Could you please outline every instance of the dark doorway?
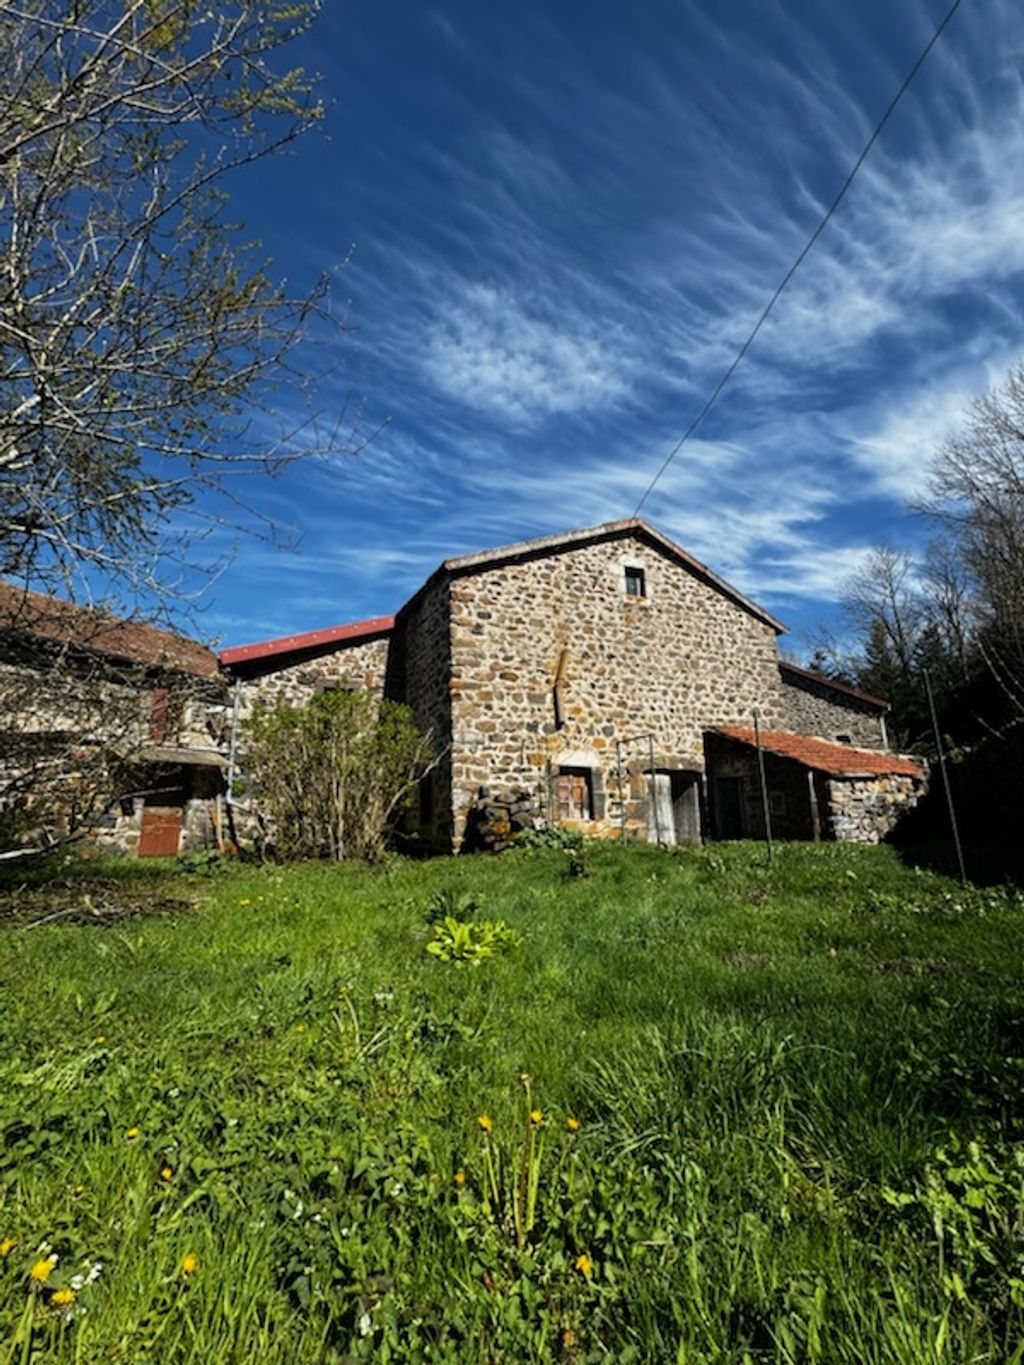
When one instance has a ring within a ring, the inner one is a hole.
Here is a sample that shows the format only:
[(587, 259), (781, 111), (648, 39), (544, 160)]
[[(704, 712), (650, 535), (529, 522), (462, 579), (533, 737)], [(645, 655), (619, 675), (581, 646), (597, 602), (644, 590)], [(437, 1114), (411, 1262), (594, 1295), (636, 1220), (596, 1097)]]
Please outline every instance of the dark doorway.
[(745, 780), (741, 777), (716, 777), (711, 782), (712, 804), (715, 837), (720, 840), (731, 839), (741, 839), (747, 836), (747, 824), (745, 810)]

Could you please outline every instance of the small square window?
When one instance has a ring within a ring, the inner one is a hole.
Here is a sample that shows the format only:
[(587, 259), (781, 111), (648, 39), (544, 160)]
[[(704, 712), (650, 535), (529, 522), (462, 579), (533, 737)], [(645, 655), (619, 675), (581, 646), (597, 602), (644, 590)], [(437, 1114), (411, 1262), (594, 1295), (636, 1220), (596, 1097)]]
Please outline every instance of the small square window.
[(646, 590), (645, 571), (642, 567), (626, 566), (625, 571), (625, 590), (627, 595), (633, 597), (646, 597)]

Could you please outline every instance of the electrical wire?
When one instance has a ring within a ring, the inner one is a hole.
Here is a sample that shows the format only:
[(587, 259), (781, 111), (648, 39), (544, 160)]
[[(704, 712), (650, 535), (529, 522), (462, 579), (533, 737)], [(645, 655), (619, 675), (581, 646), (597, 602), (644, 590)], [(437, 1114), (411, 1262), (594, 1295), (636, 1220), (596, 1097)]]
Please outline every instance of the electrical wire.
[(638, 516), (647, 500), (682, 448), (703, 422), (753, 343), (779, 298), (816, 243), (839, 206), (889, 119), (938, 40), (960, 6), (963, 0), (954, 0), (882, 115), (839, 190), (812, 234), (779, 283), (743, 344), (696, 416), (666, 457), (638, 503), (633, 515)]

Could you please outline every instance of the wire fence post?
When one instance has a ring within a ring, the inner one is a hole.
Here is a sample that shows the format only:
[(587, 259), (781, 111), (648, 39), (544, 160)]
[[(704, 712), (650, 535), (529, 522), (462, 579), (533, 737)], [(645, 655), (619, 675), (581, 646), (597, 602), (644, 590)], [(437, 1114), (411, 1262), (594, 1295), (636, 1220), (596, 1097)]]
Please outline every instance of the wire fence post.
[(774, 858), (773, 840), (767, 782), (764, 756), (760, 737), (759, 714), (756, 709), (752, 712), (753, 718), (763, 815), (767, 853), (767, 859), (770, 865)]
[(653, 736), (653, 731), (648, 736), (649, 759), (650, 765), (650, 782), (651, 800), (654, 818), (654, 825), (657, 845), (660, 847), (662, 843), (659, 814), (658, 809)]
[(939, 728), (929, 670), (924, 668), (923, 672), (938, 760), (943, 781), (944, 790), (957, 860), (961, 884), (967, 884), (967, 878), (951, 786), (947, 769), (945, 752)]
[(616, 739), (616, 755), (618, 786), (620, 807), (620, 842), (624, 844), (626, 840), (626, 812), (622, 760), (622, 746), (621, 741)]

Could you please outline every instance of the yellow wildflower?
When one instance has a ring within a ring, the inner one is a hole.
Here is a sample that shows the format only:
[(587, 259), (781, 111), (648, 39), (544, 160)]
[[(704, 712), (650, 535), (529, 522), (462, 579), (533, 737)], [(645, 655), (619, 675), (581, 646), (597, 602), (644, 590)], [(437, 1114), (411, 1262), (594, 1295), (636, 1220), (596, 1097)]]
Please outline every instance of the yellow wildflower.
[(67, 1306), (74, 1303), (77, 1296), (74, 1290), (67, 1288), (63, 1288), (55, 1291), (51, 1297), (51, 1303), (58, 1306)]
[(466, 1177), (464, 1171), (460, 1169), (460, 1170), (456, 1172), (453, 1178), (456, 1185), (460, 1187), (465, 1184)]
[(569, 1132), (578, 1132), (580, 1128), (580, 1122), (577, 1118), (569, 1116), (566, 1120), (566, 1127)]
[(304, 1023), (300, 1023), (295, 1026), (295, 1032), (301, 1034), (306, 1032), (306, 1027), (307, 1027)]
[(47, 1258), (42, 1258), (36, 1261), (31, 1268), (30, 1272), (30, 1279), (42, 1285), (46, 1283), (50, 1276), (56, 1263), (56, 1257), (52, 1256)]
[(493, 1120), (488, 1114), (483, 1114), (478, 1117), (478, 1124), (485, 1133), (490, 1133), (493, 1128)]
[(566, 1328), (563, 1332), (562, 1341), (563, 1347), (567, 1349), (571, 1349), (577, 1345), (577, 1337), (574, 1331), (570, 1328)]
[(173, 1173), (172, 1168), (166, 1166), (161, 1169), (160, 1174), (162, 1180), (169, 1181), (172, 1179)]
[(239, 906), (248, 906), (251, 904), (251, 900), (248, 898), (243, 898), (238, 901)]
[(530, 1111), (530, 1122), (534, 1125), (539, 1125), (543, 1119), (543, 1111), (539, 1108), (535, 1108)]
[(140, 1133), (140, 1129), (133, 1126), (126, 1130), (126, 1139), (133, 1140), (139, 1137)]
[(199, 1266), (199, 1258), (194, 1252), (190, 1252), (183, 1256), (180, 1267), (182, 1274), (187, 1276), (195, 1273)]
[(575, 1264), (576, 1268), (584, 1277), (588, 1278), (592, 1275), (593, 1263), (587, 1254), (583, 1253), (577, 1259)]
[(85, 1190), (84, 1184), (77, 1184), (73, 1189), (73, 1194), (77, 1196), (82, 1194)]
[(6, 1257), (17, 1244), (17, 1240), (6, 1236), (0, 1243), (0, 1256)]
[(100, 1045), (105, 1044), (107, 1040), (106, 1035), (101, 1034), (95, 1037), (94, 1041), (96, 1045)]

